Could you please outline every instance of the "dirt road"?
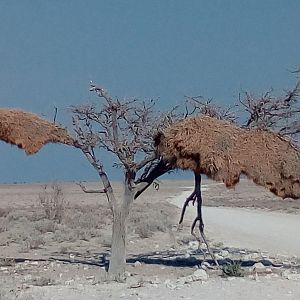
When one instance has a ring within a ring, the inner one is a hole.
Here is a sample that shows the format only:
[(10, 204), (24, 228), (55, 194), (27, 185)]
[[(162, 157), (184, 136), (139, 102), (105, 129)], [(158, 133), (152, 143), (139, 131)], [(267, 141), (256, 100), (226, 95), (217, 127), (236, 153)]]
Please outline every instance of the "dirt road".
[[(204, 221), (206, 225), (206, 231), (209, 238), (222, 242), (226, 245), (241, 248), (246, 248), (266, 251), (273, 255), (279, 254), (291, 256), (295, 255), (300, 257), (300, 215), (285, 214), (278, 212), (271, 212), (267, 211), (225, 207), (203, 207)], [(181, 195), (170, 199), (170, 202), (182, 208), (183, 200), (192, 192), (190, 191), (184, 191)], [(185, 219), (187, 223), (195, 217), (195, 207), (188, 207)], [(203, 189), (205, 198), (205, 192), (214, 188), (213, 184), (208, 184)]]

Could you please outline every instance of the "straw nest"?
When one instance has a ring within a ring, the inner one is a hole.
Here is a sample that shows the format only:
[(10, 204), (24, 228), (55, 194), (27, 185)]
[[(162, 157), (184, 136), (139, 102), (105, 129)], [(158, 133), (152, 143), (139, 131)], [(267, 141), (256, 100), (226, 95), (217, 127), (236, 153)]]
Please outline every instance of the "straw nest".
[(300, 198), (300, 153), (299, 148), (275, 133), (269, 131), (254, 129), (242, 129), (228, 122), (204, 116), (196, 116), (198, 117), (188, 118), (167, 129), (162, 133), (158, 133), (154, 138), (158, 153), (166, 161), (170, 162), (174, 168), (189, 169), (199, 173), (206, 174), (208, 177), (218, 181), (223, 181), (228, 188), (232, 187), (238, 183), (241, 174), (244, 174), (251, 179), (257, 184), (265, 187), (275, 194), (283, 198)]
[(6, 142), (17, 146), (25, 151), (29, 155), (38, 152), (42, 147), (44, 145), (48, 143), (60, 143), (69, 145), (73, 145), (74, 141), (67, 131), (67, 130), (43, 119), (34, 114), (14, 109), (0, 109), (0, 139)]

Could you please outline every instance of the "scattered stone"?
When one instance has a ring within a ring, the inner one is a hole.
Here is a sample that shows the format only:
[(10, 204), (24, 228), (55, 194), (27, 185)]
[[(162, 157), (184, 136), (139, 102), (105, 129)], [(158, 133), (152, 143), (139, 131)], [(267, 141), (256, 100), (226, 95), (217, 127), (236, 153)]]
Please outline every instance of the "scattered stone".
[(172, 290), (177, 288), (177, 286), (176, 285), (172, 283), (170, 279), (166, 279), (168, 280), (165, 280), (165, 284), (167, 288), (172, 289)]
[(229, 251), (225, 250), (222, 250), (220, 254), (221, 256), (226, 257), (229, 255)]
[(95, 276), (91, 275), (92, 276), (88, 276), (87, 275), (86, 280), (94, 280), (95, 278)]
[(141, 262), (137, 261), (134, 263), (134, 267), (138, 267), (142, 265)]
[(156, 277), (155, 279), (151, 280), (150, 281), (151, 284), (159, 284), (160, 282), (159, 278)]
[(258, 273), (262, 273), (266, 272), (266, 267), (261, 263), (255, 263), (250, 269), (249, 268), (250, 272), (255, 272), (256, 274)]
[(236, 280), (236, 277), (230, 277), (232, 276), (226, 278), (228, 279), (226, 280), (231, 281)]
[(65, 285), (72, 285), (70, 284), (74, 283), (74, 279), (69, 280), (65, 281)]
[(270, 273), (268, 274), (272, 273), (272, 269), (271, 268), (267, 268), (265, 269), (266, 273)]
[(192, 276), (194, 281), (198, 281), (199, 280), (203, 281), (207, 280), (209, 276), (208, 276), (207, 272), (203, 269), (199, 269), (195, 271)]
[(282, 273), (282, 277), (289, 280), (298, 281), (300, 280), (300, 274), (298, 273), (294, 273), (289, 270), (286, 270)]
[(256, 270), (259, 269), (264, 269), (265, 271), (266, 268), (263, 264), (259, 262), (260, 263), (256, 263), (255, 262), (254, 267)]
[(130, 273), (131, 272), (126, 271), (125, 272), (125, 277), (129, 277), (133, 275)]
[(259, 253), (255, 253), (257, 252), (253, 253), (252, 252), (251, 257), (252, 259), (256, 259), (260, 258), (260, 257)]
[(140, 280), (136, 282), (132, 284), (131, 284), (129, 288), (133, 289), (143, 287), (144, 285), (144, 281)]
[(215, 258), (216, 260), (220, 260), (224, 259), (224, 257), (218, 254), (215, 254)]
[(251, 260), (252, 258), (253, 257), (249, 254), (245, 255), (243, 257), (244, 260)]
[(209, 263), (204, 261), (204, 262), (201, 263), (201, 268), (205, 270), (210, 269), (212, 268), (210, 264)]
[(70, 254), (69, 257), (71, 262), (74, 262), (75, 260), (75, 255), (74, 254)]
[(195, 249), (195, 248), (198, 249), (199, 245), (198, 241), (190, 241), (189, 243), (189, 247)]

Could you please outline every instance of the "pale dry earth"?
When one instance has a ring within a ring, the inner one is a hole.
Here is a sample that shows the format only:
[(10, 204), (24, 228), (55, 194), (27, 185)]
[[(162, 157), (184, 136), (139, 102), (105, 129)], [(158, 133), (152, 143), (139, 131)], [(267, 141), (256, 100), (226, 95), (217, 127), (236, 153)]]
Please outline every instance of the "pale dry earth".
[[(287, 268), (278, 267), (259, 270), (246, 268), (245, 276), (224, 278), (216, 271), (207, 269), (208, 279), (184, 282), (199, 266), (189, 266), (187, 262), (202, 258), (197, 250), (197, 245), (190, 236), (189, 227), (194, 216), (194, 208), (189, 208), (181, 231), (177, 231), (177, 223), (180, 213), (179, 207), (194, 185), (192, 181), (163, 181), (158, 192), (151, 189), (137, 201), (130, 224), (128, 255), (147, 255), (153, 251), (160, 259), (154, 265), (140, 259), (141, 264), (128, 264), (128, 278), (126, 283), (104, 283), (105, 273), (104, 269), (98, 266), (76, 263), (77, 259), (84, 262), (100, 253), (108, 253), (111, 226), (109, 213), (106, 206), (106, 200), (103, 195), (83, 194), (78, 186), (72, 183), (62, 183), (65, 198), (68, 203), (67, 213), (76, 214), (81, 218), (87, 214), (87, 218), (74, 226), (70, 222), (70, 216), (63, 221), (64, 228), (51, 232), (40, 233), (44, 243), (36, 247), (25, 247), (27, 240), (21, 243), (17, 239), (26, 236), (26, 230), (32, 230), (29, 222), (36, 222), (36, 215), (41, 214), (37, 196), (41, 191), (42, 184), (18, 185), (0, 185), (0, 209), (10, 209), (9, 217), (0, 217), (16, 227), (16, 232), (0, 231), (0, 258), (29, 258), (34, 260), (15, 264), (8, 261), (0, 267), (0, 299), (21, 299), (25, 300), (40, 299), (62, 299), (66, 300), (93, 299), (217, 299), (300, 299), (300, 277), (296, 268), (290, 268), (298, 264), (300, 217), (299, 213), (300, 201), (288, 199), (283, 201), (262, 189), (244, 180), (233, 190), (226, 190), (223, 185), (204, 180), (203, 196), (205, 205), (204, 214), (207, 235), (214, 250), (219, 256), (223, 255), (233, 259), (267, 259), (288, 264)], [(162, 263), (180, 256), (187, 261), (186, 265), (169, 266)], [(93, 222), (86, 224), (86, 219), (93, 219), (91, 214), (96, 214), (96, 208), (104, 213), (96, 218), (103, 225), (98, 228)], [(114, 187), (118, 195), (122, 193), (120, 183), (115, 183)], [(78, 231), (78, 226), (87, 226), (87, 232)], [(155, 225), (150, 231), (144, 224)], [(164, 219), (162, 223), (153, 223), (157, 219)], [(96, 188), (97, 184), (90, 183), (89, 187)], [(134, 226), (141, 230), (135, 233)], [(43, 257), (46, 261), (35, 261)], [(69, 239), (75, 231), (75, 238)], [(171, 202), (177, 206), (167, 204)], [(62, 258), (69, 261), (63, 262)], [(34, 234), (38, 233), (35, 228)]]

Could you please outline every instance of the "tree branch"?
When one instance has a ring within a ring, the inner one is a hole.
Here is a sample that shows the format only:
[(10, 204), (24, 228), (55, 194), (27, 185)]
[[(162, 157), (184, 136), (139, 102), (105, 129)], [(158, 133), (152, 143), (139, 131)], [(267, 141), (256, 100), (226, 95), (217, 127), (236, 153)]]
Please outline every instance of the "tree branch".
[(86, 188), (81, 182), (77, 182), (76, 184), (81, 187), (82, 191), (85, 193), (93, 193), (98, 194), (102, 193), (106, 193), (108, 192), (104, 189), (100, 190), (87, 190)]

